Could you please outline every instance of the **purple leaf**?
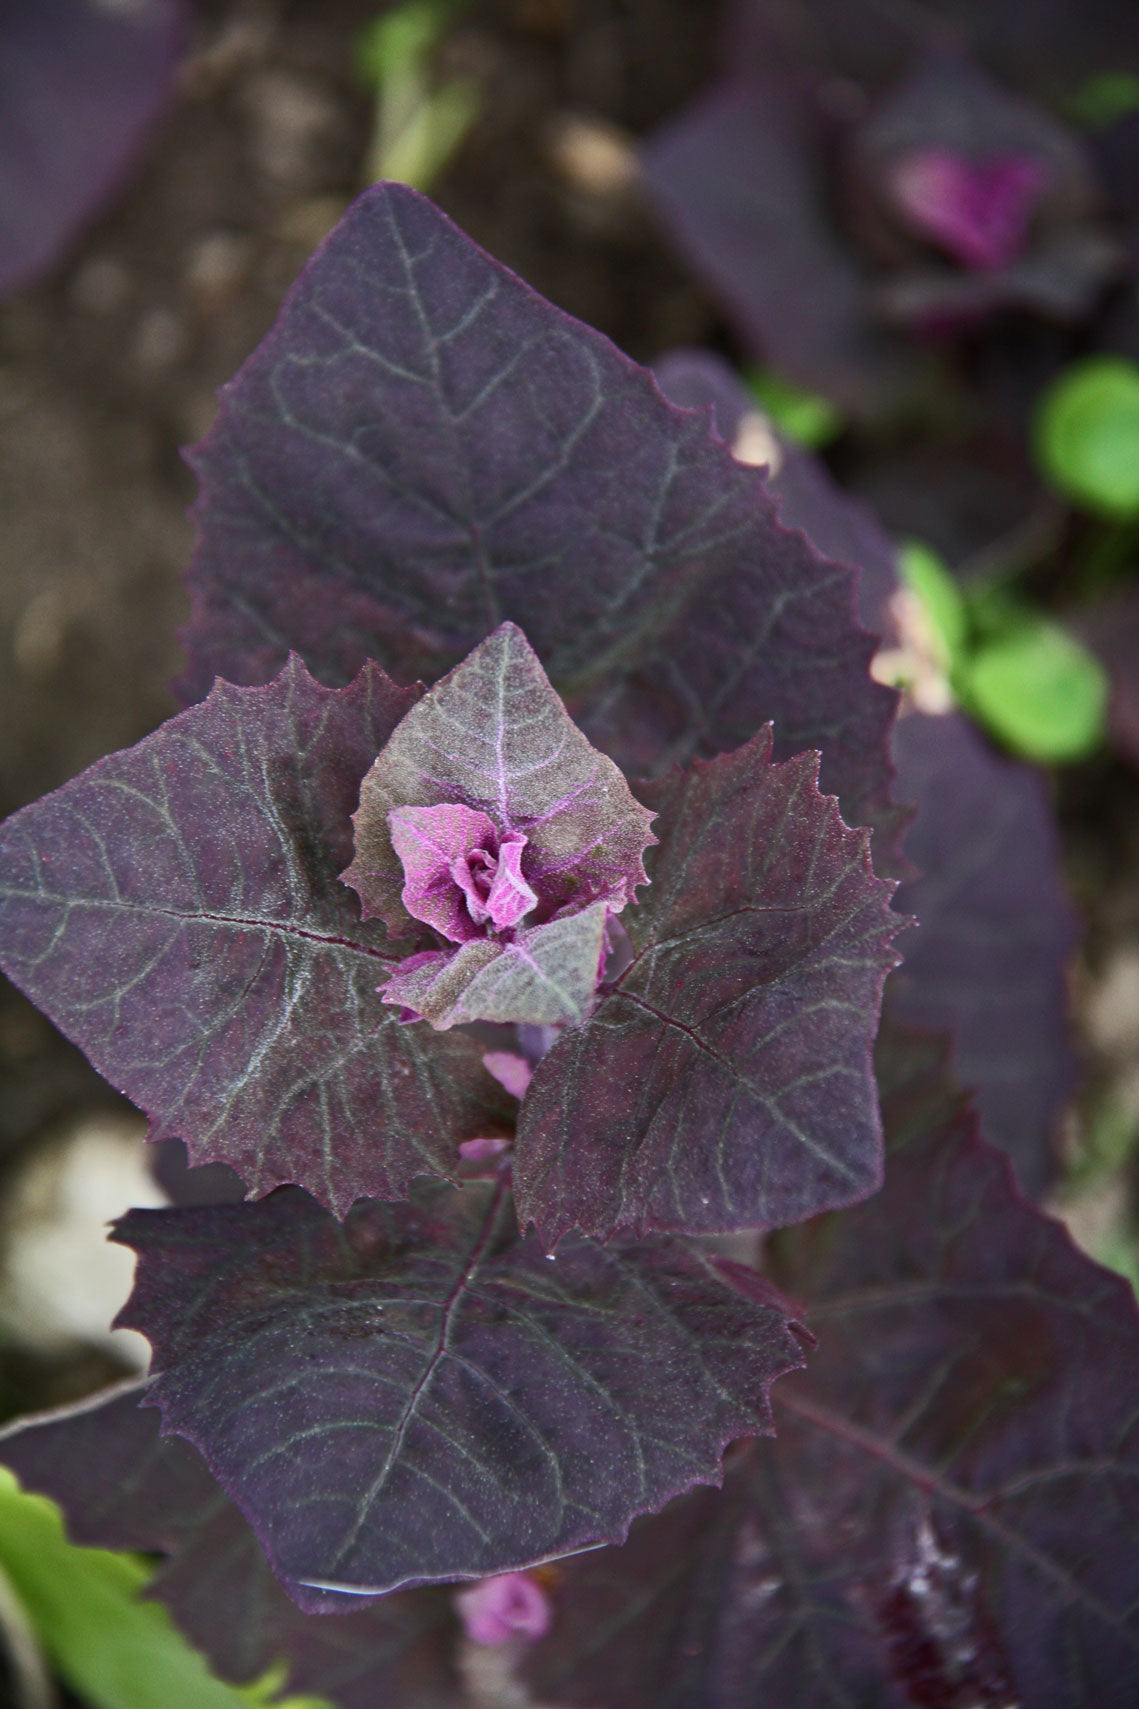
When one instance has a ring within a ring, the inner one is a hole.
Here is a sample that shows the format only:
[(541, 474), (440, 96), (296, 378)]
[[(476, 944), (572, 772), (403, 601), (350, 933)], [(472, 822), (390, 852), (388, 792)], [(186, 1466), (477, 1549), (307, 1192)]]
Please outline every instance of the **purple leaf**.
[(115, 1235), (140, 1253), (135, 1292), (121, 1319), (143, 1330), (155, 1348), (151, 1396), (169, 1428), (193, 1441), (255, 1528), (276, 1571), (293, 1583), (366, 1592), (521, 1569), (552, 1556), (623, 1537), (631, 1519), (697, 1482), (717, 1480), (725, 1441), (769, 1429), (768, 1387), (803, 1359), (783, 1312), (741, 1297), (700, 1254), (676, 1242), (567, 1243), (551, 1261), (533, 1236), (521, 1239), (504, 1183), (478, 1182), (459, 1191), (440, 1185), (415, 1189), (411, 1204), (359, 1204), (342, 1226), (296, 1190), (245, 1206), (128, 1214)]
[(438, 677), (506, 618), (520, 623), (585, 733), (631, 775), (739, 745), (772, 718), (781, 757), (815, 746), (823, 751), (823, 785), (841, 795), (848, 820), (881, 825), (887, 846), (895, 833), (885, 741), (894, 698), (866, 675), (871, 646), (852, 617), (850, 577), (780, 528), (755, 472), (736, 466), (699, 421), (668, 406), (648, 375), (597, 333), (564, 316), (488, 257), (425, 200), (400, 185), (378, 185), (361, 197), (302, 274), (271, 333), (226, 392), (216, 425), (193, 457), (201, 482), (185, 692), (201, 695), (217, 670), (240, 682), (264, 681), (294, 645), (321, 679), (341, 683), (370, 656), (403, 675)]
[(603, 900), (578, 913), (515, 932), (510, 942), (481, 938), (465, 943), (456, 953), (426, 952), (407, 958), (381, 989), (384, 1003), (397, 1004), (441, 1029), (473, 1021), (543, 1025), (579, 1025), (588, 1013), (597, 986), (608, 910)]
[(139, 0), (125, 7), (92, 0), (6, 0), (0, 14), (0, 292), (10, 292), (28, 284), (59, 259), (84, 224), (94, 217), (119, 187), (170, 98), (188, 11), (180, 0)]
[[(894, 543), (869, 507), (838, 485), (820, 459), (772, 430), (777, 462), (767, 469), (764, 481), (778, 504), (779, 519), (785, 527), (802, 531), (821, 554), (856, 571), (857, 603), (861, 621), (876, 635), (889, 633), (888, 602), (899, 586)], [(681, 407), (711, 409), (713, 428), (732, 447), (757, 407), (737, 371), (723, 358), (702, 348), (669, 351), (654, 364), (654, 373), (665, 395)]]
[(394, 808), (387, 817), (390, 844), (406, 876), (400, 896), (404, 911), (456, 944), (481, 937), (480, 926), (489, 921), (495, 929), (513, 924), (535, 905), (537, 897), (521, 877), (520, 862), (525, 839), (520, 833), (506, 833), (502, 838), (489, 816), (454, 803), (435, 806)]
[(311, 1591), (299, 1593), (312, 1612), (303, 1613), (274, 1577), (248, 1524), (220, 1489), (199, 1454), (176, 1435), (160, 1438), (158, 1413), (137, 1403), (143, 1389), (133, 1386), (19, 1424), (0, 1436), (0, 1462), (12, 1468), (25, 1488), (48, 1495), (62, 1507), (71, 1541), (86, 1545), (143, 1551), (164, 1556), (147, 1591), (165, 1604), (181, 1629), (225, 1680), (245, 1684), (285, 1661), (290, 1692), (315, 1691), (346, 1709), (452, 1709), (459, 1709), (461, 1699), (454, 1661), (458, 1624), (446, 1593), (423, 1588), (368, 1603)]
[(845, 412), (861, 416), (895, 404), (912, 383), (912, 356), (897, 333), (877, 323), (868, 311), (869, 263), (844, 238), (834, 217), (827, 179), (827, 151), (817, 109), (799, 78), (768, 68), (732, 72), (651, 137), (640, 155), (647, 188), (676, 245), (731, 319), (747, 349), (801, 384), (834, 399)]
[(193, 1162), (226, 1161), (258, 1195), (283, 1182), (300, 1182), (340, 1212), (360, 1195), (400, 1195), (415, 1175), (457, 1173), (459, 1141), (486, 1131), (505, 1107), (473, 1041), (400, 1026), (375, 989), (397, 959), (380, 926), (359, 923), (357, 903), (337, 877), (351, 851), (350, 817), (363, 774), (417, 693), (397, 688), (373, 665), (341, 692), (320, 688), (294, 659), (271, 686), (256, 691), (218, 683), (208, 700), (11, 818), (0, 833), (5, 969), (114, 1084), (150, 1113), (154, 1138), (183, 1137)]
[(930, 718), (913, 712), (900, 720), (894, 735), (900, 794), (919, 803), (905, 846), (921, 875), (900, 890), (895, 905), (917, 917), (918, 925), (902, 941), (903, 963), (889, 984), (889, 1010), (914, 1025), (953, 1029), (955, 1071), (975, 1089), (987, 1137), (1011, 1154), (1024, 1192), (1039, 1198), (1056, 1179), (1060, 1115), (1073, 1088), (1076, 1070), (1068, 1019), (1067, 969), (1078, 931), (1062, 873), (1058, 832), (1044, 773), (996, 753), (961, 714)]
[(635, 1527), (627, 1547), (563, 1563), (550, 1636), (529, 1651), (525, 1672), (542, 1703), (604, 1709), (734, 1709), (745, 1703), (795, 1704), (796, 1709), (1003, 1709), (1130, 1709), (1139, 1672), (1139, 1320), (1130, 1288), (1077, 1252), (1062, 1229), (1018, 1197), (1003, 1157), (983, 1144), (960, 1102), (940, 1080), (936, 1050), (896, 1039), (881, 1067), (891, 1153), (883, 1193), (858, 1209), (782, 1238), (777, 1278), (809, 1301), (820, 1344), (808, 1375), (779, 1386), (777, 1443), (750, 1446), (732, 1458), (723, 1493), (698, 1492)]
[[(497, 839), (519, 838), (520, 877), (535, 899), (526, 909), (532, 925), (603, 900), (618, 913), (646, 880), (642, 854), (652, 839), (651, 814), (635, 800), (617, 766), (594, 748), (573, 724), (521, 631), (504, 623), (405, 716), (364, 779), (355, 825), (355, 859), (343, 878), (359, 892), (365, 918), (379, 914), (394, 934), (411, 928), (406, 891), (419, 889), (445, 858), (441, 849), (424, 858), (421, 838), (428, 825), (422, 810), (471, 811), (475, 820), (460, 820), (468, 854), (488, 830)], [(420, 908), (409, 911), (459, 943), (483, 927), (468, 891), (471, 874), (456, 879), (471, 932), (460, 919), (447, 926)], [(492, 924), (513, 926), (519, 913)], [(508, 897), (499, 905), (512, 911)]]
[[(886, 988), (893, 1012), (920, 1025), (943, 1028), (954, 1033), (957, 1071), (976, 1092), (986, 1136), (1012, 1155), (1023, 1189), (1039, 1198), (1055, 1179), (1059, 1121), (1077, 1072), (1066, 1014), (1068, 966), (1076, 932), (1046, 779), (1040, 771), (994, 752), (969, 722), (956, 714), (933, 719), (910, 711), (894, 728), (898, 796), (918, 806), (904, 849), (917, 870), (894, 901), (898, 911), (916, 916), (918, 928), (903, 941), (903, 964)], [(770, 480), (784, 523), (803, 529), (821, 551), (860, 570), (859, 605), (865, 623), (882, 631), (888, 647), (902, 644), (891, 602), (899, 587), (893, 543), (867, 508), (837, 487), (819, 460), (780, 441), (781, 464)], [(731, 368), (704, 352), (679, 352), (661, 362), (660, 379), (668, 394), (691, 406), (712, 404), (719, 432), (731, 440), (750, 404)], [(1109, 627), (1120, 657), (1139, 624), (1127, 627), (1124, 610), (1112, 603), (1098, 632), (1106, 641)], [(1121, 679), (1117, 679), (1116, 726), (1126, 705)]]
[(564, 1036), (539, 1064), (521, 1110), (516, 1178), (520, 1210), (550, 1246), (571, 1226), (604, 1238), (620, 1227), (698, 1232), (783, 1225), (864, 1196), (879, 1184), (881, 1138), (871, 1056), (883, 980), (897, 959), (889, 943), (903, 922), (887, 905), (893, 887), (871, 873), (865, 833), (844, 827), (834, 800), (819, 796), (811, 755), (773, 766), (769, 730), (743, 748), (641, 788), (644, 800), (659, 812), (660, 847), (651, 854), (648, 899), (627, 918), (634, 959), (584, 1026)]

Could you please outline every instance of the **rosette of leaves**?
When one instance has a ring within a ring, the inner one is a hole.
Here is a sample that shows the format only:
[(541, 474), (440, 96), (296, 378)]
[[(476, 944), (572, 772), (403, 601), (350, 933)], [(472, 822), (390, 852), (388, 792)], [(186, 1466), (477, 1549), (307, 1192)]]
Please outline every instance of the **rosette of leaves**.
[(987, 17), (885, 19), (879, 8), (854, 3), (845, 14), (741, 0), (735, 9), (725, 77), (650, 139), (642, 155), (647, 187), (668, 229), (732, 318), (748, 350), (858, 415), (898, 404), (921, 380), (912, 335), (968, 333), (999, 311), (1021, 311), (1067, 322), (1087, 314), (1124, 263), (1123, 250), (1105, 223), (1091, 158), (1076, 134), (1025, 94), (996, 80), (983, 66), (994, 32)]
[[(841, 1213), (879, 1183), (881, 1137), (871, 1046), (898, 916), (868, 858), (899, 869), (886, 735), (895, 698), (868, 676), (873, 641), (855, 621), (853, 574), (781, 525), (761, 477), (602, 339), (544, 304), (412, 192), (384, 185), (362, 197), (295, 286), (275, 330), (232, 385), (196, 462), (202, 476), (186, 711), (12, 819), (0, 833), (4, 964), (165, 1134), (237, 1169), (257, 1201), (129, 1213), (114, 1233), (140, 1255), (125, 1321), (150, 1338), (154, 1362), (141, 1415), (129, 1397), (22, 1430), (4, 1446), (20, 1477), (59, 1498), (83, 1537), (165, 1556), (155, 1587), (230, 1677), (251, 1678), (274, 1655), (334, 1701), (451, 1702), (457, 1627), (442, 1583), (548, 1570), (556, 1618), (533, 1661), (563, 1700), (604, 1694), (576, 1670), (607, 1641), (579, 1576), (641, 1516), (667, 1527), (722, 1478), (725, 1446), (772, 1432), (771, 1386), (805, 1363), (798, 1308), (766, 1277), (694, 1236), (809, 1221), (772, 1275), (810, 1303), (825, 1349), (817, 1386), (789, 1397), (780, 1459), (734, 1449), (711, 1548), (729, 1623), (743, 1635), (743, 1675), (643, 1647), (636, 1687), (734, 1705), (779, 1657), (840, 1681), (831, 1701), (882, 1702), (881, 1586), (902, 1597), (886, 1635), (953, 1636), (956, 1614), (1002, 1703), (1027, 1675), (971, 1579), (1013, 1562), (1010, 1632), (1063, 1615), (1085, 1672), (1057, 1703), (1106, 1703), (1136, 1640), (1127, 1554), (1136, 1356), (1133, 1304), (1017, 1197), (977, 1142), (955, 1147), (938, 1095), (903, 1098), (913, 1140), (883, 1197)], [(771, 1490), (784, 1587), (807, 1584), (801, 1625), (758, 1625), (766, 1584), (746, 1575), (772, 1521), (737, 1468), (757, 1464)], [(941, 1669), (925, 1701), (977, 1702), (977, 1680)], [(1067, 1501), (1057, 1536), (1032, 1492), (1061, 1484), (1100, 1499)], [(702, 1506), (685, 1570), (707, 1559)], [(810, 1618), (820, 1601), (839, 1635), (829, 1647)], [(865, 1539), (874, 1571), (850, 1564), (850, 1538)], [(1008, 1497), (1005, 1531), (985, 1518), (986, 1503)]]
[(394, 939), (427, 924), (448, 948), (423, 950), (397, 965), (381, 993), (385, 1002), (403, 1005), (408, 1020), (427, 1018), (439, 1030), (478, 1020), (537, 1025), (579, 1024), (587, 1017), (602, 970), (606, 928), (646, 880), (643, 862), (652, 814), (635, 800), (617, 767), (590, 745), (572, 723), (520, 630), (505, 624), (406, 715), (363, 781), (356, 822), (355, 859), (343, 877), (359, 894), (364, 918), (381, 917)]
[(899, 917), (869, 860), (872, 827), (887, 865), (897, 858), (885, 742), (893, 696), (868, 677), (871, 642), (854, 619), (851, 576), (778, 524), (760, 483), (603, 339), (549, 308), (409, 190), (384, 185), (364, 196), (297, 284), (276, 329), (233, 386), (199, 459), (204, 481), (191, 651), (232, 676), (143, 741), (14, 816), (0, 832), (3, 965), (152, 1121), (152, 1137), (183, 1139), (193, 1164), (228, 1163), (260, 1202), (132, 1215), (118, 1233), (140, 1252), (139, 1285), (128, 1313), (156, 1350), (148, 1399), (201, 1452), (298, 1598), (503, 1573), (624, 1535), (631, 1518), (718, 1474), (726, 1442), (769, 1427), (768, 1387), (802, 1358), (785, 1304), (740, 1292), (690, 1236), (781, 1225), (872, 1193), (881, 1175), (881, 1132), (870, 1051)]

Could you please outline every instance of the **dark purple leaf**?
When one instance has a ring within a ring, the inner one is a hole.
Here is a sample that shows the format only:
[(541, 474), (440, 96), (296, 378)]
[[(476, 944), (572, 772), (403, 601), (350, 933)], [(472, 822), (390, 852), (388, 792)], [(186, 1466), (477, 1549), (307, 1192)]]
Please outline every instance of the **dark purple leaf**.
[(1056, 1179), (1060, 1115), (1075, 1083), (1075, 1064), (1068, 1020), (1067, 967), (1078, 932), (1062, 874), (1058, 832), (1044, 773), (996, 753), (961, 714), (932, 718), (914, 713), (901, 719), (894, 734), (900, 794), (919, 803), (905, 846), (921, 875), (899, 891), (896, 906), (917, 917), (918, 925), (902, 942), (903, 964), (891, 979), (888, 996), (891, 1012), (913, 1024), (953, 1030), (956, 1070), (965, 1083), (976, 1089), (986, 1136), (1011, 1154), (1023, 1190), (1039, 1198)]
[[(888, 999), (896, 1013), (920, 1025), (943, 1028), (955, 1034), (957, 1070), (976, 1091), (986, 1136), (1012, 1155), (1023, 1189), (1038, 1198), (1055, 1179), (1059, 1120), (1076, 1075), (1068, 1018), (1067, 970), (1077, 930), (1063, 875), (1056, 825), (1043, 773), (999, 754), (960, 715), (933, 718), (910, 712), (895, 727), (896, 793), (918, 807), (904, 849), (918, 871), (895, 899), (898, 911), (916, 916), (918, 928), (903, 941), (903, 965), (889, 982)], [(902, 642), (891, 601), (899, 586), (893, 545), (869, 510), (838, 488), (817, 458), (779, 441), (780, 465), (768, 483), (779, 498), (781, 521), (804, 530), (819, 549), (858, 568), (860, 615), (894, 647)], [(661, 385), (679, 404), (712, 406), (723, 437), (734, 438), (748, 407), (748, 396), (728, 365), (704, 353), (683, 351), (661, 363)], [(1121, 662), (1137, 623), (1127, 624), (1121, 602), (1111, 602), (1096, 633)], [(1115, 722), (1126, 728), (1126, 678), (1116, 677)], [(1134, 699), (1139, 707), (1139, 645), (1135, 642)]]
[(340, 1212), (360, 1195), (400, 1195), (414, 1175), (457, 1173), (459, 1142), (486, 1130), (503, 1105), (472, 1041), (400, 1026), (375, 989), (398, 959), (379, 925), (360, 924), (357, 902), (337, 878), (351, 853), (351, 824), (360, 780), (417, 691), (398, 689), (371, 665), (344, 691), (323, 690), (294, 659), (272, 686), (257, 691), (219, 683), (204, 704), (180, 715), (132, 749), (101, 761), (58, 791), (12, 817), (0, 832), (5, 969), (113, 1083), (151, 1114), (154, 1138), (184, 1137), (193, 1162), (226, 1161), (258, 1195), (283, 1182), (300, 1182)]
[(627, 1547), (563, 1563), (551, 1634), (530, 1652), (525, 1668), (542, 1703), (604, 1709), (742, 1709), (765, 1703), (819, 1709), (1131, 1709), (1139, 1669), (1139, 1319), (1130, 1288), (1077, 1252), (1062, 1229), (1018, 1197), (1002, 1155), (985, 1146), (938, 1072), (937, 1050), (896, 1041), (881, 1067), (891, 1153), (884, 1192), (862, 1207), (782, 1238), (777, 1278), (806, 1298), (821, 1343), (808, 1375), (779, 1386), (777, 1443), (752, 1445), (733, 1456), (722, 1493), (698, 1492), (635, 1527)]
[(866, 676), (870, 645), (853, 620), (849, 576), (780, 528), (755, 472), (735, 466), (698, 420), (673, 410), (643, 371), (598, 334), (563, 315), (476, 247), (427, 201), (400, 185), (379, 185), (360, 198), (299, 279), (272, 332), (226, 392), (217, 423), (193, 458), (202, 482), (185, 693), (201, 695), (217, 669), (239, 682), (264, 681), (293, 645), (322, 680), (342, 683), (369, 656), (402, 675), (439, 676), (506, 618), (521, 624), (581, 729), (631, 775), (740, 744), (771, 718), (782, 757), (812, 746), (823, 750), (823, 785), (841, 796), (848, 820), (894, 827), (885, 741), (893, 699)]
[(96, 0), (5, 0), (0, 16), (0, 293), (27, 285), (59, 258), (80, 228), (102, 208), (128, 171), (169, 99), (187, 14), (181, 0), (139, 0), (129, 5), (106, 4)]
[(659, 813), (660, 847), (649, 854), (651, 885), (645, 902), (625, 916), (634, 958), (585, 1025), (566, 1034), (538, 1064), (520, 1115), (516, 1182), (522, 1219), (533, 1220), (549, 1246), (574, 1225), (601, 1238), (622, 1227), (693, 1232), (780, 1226), (870, 1194), (879, 1181), (881, 1137), (871, 1057), (882, 985), (897, 958), (889, 943), (903, 922), (887, 905), (893, 887), (871, 873), (866, 833), (844, 827), (834, 800), (819, 796), (811, 755), (773, 766), (768, 730), (744, 747), (641, 788), (642, 798)]
[[(857, 571), (857, 606), (861, 620), (875, 635), (889, 634), (888, 601), (898, 586), (895, 545), (870, 509), (838, 486), (820, 459), (778, 435), (774, 438), (778, 466), (769, 467), (765, 483), (778, 502), (779, 519), (785, 527), (801, 530), (821, 554)], [(679, 407), (711, 409), (714, 429), (731, 446), (756, 407), (736, 370), (724, 359), (706, 350), (672, 350), (653, 365), (660, 388)]]
[(521, 1240), (504, 1184), (480, 1181), (465, 1188), (421, 1187), (408, 1205), (359, 1204), (342, 1225), (296, 1190), (250, 1205), (127, 1215), (115, 1236), (140, 1252), (135, 1293), (121, 1317), (152, 1340), (155, 1374), (149, 1390), (169, 1428), (193, 1441), (256, 1530), (274, 1567), (285, 1579), (322, 1588), (377, 1592), (417, 1583), (498, 1573), (624, 1536), (630, 1520), (697, 1482), (717, 1480), (725, 1441), (769, 1429), (768, 1387), (803, 1359), (782, 1311), (743, 1299), (700, 1254), (674, 1242), (567, 1243), (552, 1260), (533, 1236)]
[(0, 1461), (14, 1471), (24, 1487), (47, 1495), (61, 1505), (72, 1542), (163, 1555), (149, 1588), (222, 1677), (237, 1684), (253, 1680), (281, 1661), (289, 1666), (289, 1690), (315, 1692), (346, 1709), (456, 1709), (461, 1700), (453, 1657), (459, 1629), (448, 1594), (425, 1588), (366, 1603), (325, 1593), (300, 1593), (313, 1612), (303, 1613), (274, 1577), (248, 1524), (220, 1489), (197, 1452), (177, 1436), (159, 1437), (159, 1414), (138, 1404), (143, 1388), (136, 1386), (18, 1424), (0, 1437)]

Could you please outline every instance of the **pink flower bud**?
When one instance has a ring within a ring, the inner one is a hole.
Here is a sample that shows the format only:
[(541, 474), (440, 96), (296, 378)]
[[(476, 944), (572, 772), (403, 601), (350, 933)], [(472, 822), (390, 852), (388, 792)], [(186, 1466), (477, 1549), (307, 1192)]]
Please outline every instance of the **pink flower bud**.
[(467, 1635), (474, 1643), (490, 1646), (498, 1646), (517, 1639), (532, 1641), (545, 1635), (551, 1620), (550, 1602), (535, 1578), (525, 1573), (508, 1573), (482, 1580), (457, 1594), (456, 1605)]

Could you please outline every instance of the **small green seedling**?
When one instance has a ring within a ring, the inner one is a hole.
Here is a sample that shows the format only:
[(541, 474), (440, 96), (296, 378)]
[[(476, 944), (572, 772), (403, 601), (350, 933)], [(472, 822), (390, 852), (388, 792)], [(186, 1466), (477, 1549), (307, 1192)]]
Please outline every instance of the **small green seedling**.
[(1072, 762), (1086, 756), (1103, 743), (1109, 682), (1101, 665), (1064, 627), (1004, 590), (958, 583), (936, 553), (920, 543), (908, 543), (899, 552), (900, 573), (908, 591), (918, 601), (923, 615), (926, 647), (934, 652), (933, 664), (944, 673), (957, 700), (993, 737), (1022, 757), (1044, 764)]
[(1072, 365), (1044, 395), (1038, 407), (1035, 435), (1038, 459), (1045, 478), (1072, 503), (1113, 520), (1139, 519), (1139, 366), (1121, 357), (1101, 356)]
[(461, 143), (479, 111), (481, 99), (477, 85), (469, 79), (455, 78), (433, 87), (430, 76), (432, 58), (446, 30), (464, 4), (464, 0), (409, 0), (367, 26), (357, 44), (357, 68), (362, 81), (375, 92), (376, 116), (366, 168), (368, 182), (397, 181), (424, 190), (436, 179)]
[(1067, 103), (1067, 110), (1075, 121), (1092, 130), (1104, 129), (1132, 112), (1139, 111), (1139, 76), (1125, 70), (1099, 72), (1081, 84)]
[(743, 373), (744, 382), (755, 401), (777, 429), (793, 441), (809, 449), (820, 449), (833, 441), (842, 430), (842, 419), (837, 409), (828, 399), (805, 390), (768, 370), (753, 369)]

